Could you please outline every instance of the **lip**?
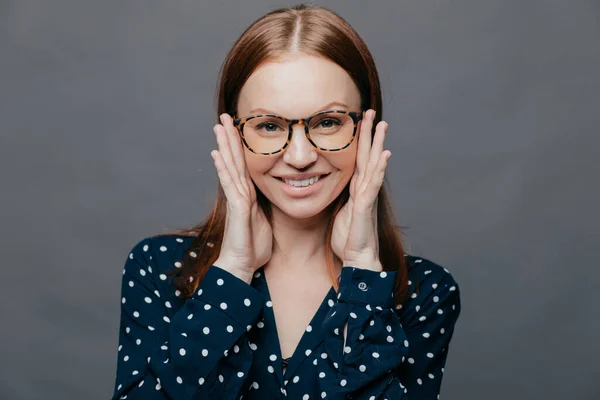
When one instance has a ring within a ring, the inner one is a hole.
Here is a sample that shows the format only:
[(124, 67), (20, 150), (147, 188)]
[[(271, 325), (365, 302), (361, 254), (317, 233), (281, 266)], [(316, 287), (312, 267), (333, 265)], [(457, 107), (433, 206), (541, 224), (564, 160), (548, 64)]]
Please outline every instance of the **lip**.
[(302, 198), (310, 196), (321, 189), (323, 185), (323, 181), (327, 180), (330, 174), (322, 175), (317, 182), (311, 185), (307, 186), (299, 187), (295, 187), (286, 183), (280, 178), (274, 178), (282, 187), (283, 192), (290, 197), (298, 198)]

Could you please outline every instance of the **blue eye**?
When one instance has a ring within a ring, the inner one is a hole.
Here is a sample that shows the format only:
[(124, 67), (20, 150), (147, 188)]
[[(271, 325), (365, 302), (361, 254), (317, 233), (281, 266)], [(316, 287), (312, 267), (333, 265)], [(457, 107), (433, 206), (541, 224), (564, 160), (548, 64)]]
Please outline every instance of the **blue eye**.
[(322, 124), (324, 128), (331, 128), (331, 127), (340, 125), (340, 121), (336, 119), (332, 118), (327, 118), (320, 121), (319, 120), (319, 124)]
[(275, 132), (278, 128), (282, 129), (279, 126), (271, 122), (264, 122), (259, 124), (254, 128), (258, 130), (265, 128), (267, 132)]

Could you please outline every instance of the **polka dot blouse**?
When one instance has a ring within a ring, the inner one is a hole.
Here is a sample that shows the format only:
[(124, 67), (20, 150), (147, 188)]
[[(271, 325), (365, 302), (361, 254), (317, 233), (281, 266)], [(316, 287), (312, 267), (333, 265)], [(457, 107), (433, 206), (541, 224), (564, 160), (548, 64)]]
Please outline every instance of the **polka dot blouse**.
[[(438, 398), (450, 341), (461, 309), (459, 287), (447, 269), (423, 258), (406, 255), (409, 266), (410, 296), (403, 306), (394, 306), (393, 287), (396, 272), (379, 272), (343, 266), (337, 293), (332, 286), (304, 332), (294, 354), (288, 359), (282, 360), (269, 291), (262, 269), (257, 270), (250, 285), (215, 265), (211, 266), (191, 298), (184, 300), (165, 273), (179, 266), (192, 241), (192, 237), (164, 236), (140, 240), (129, 253), (123, 272), (117, 370), (112, 399), (148, 400), (229, 399), (265, 400), (274, 399), (354, 399), (425, 400)], [(343, 331), (347, 321), (348, 325), (346, 340)]]

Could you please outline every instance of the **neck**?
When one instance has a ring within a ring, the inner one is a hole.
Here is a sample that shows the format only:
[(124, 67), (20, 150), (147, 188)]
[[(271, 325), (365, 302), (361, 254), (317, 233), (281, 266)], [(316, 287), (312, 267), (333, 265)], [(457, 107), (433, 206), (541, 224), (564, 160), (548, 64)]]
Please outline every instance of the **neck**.
[(325, 241), (327, 226), (330, 215), (327, 209), (312, 217), (304, 219), (292, 218), (273, 205), (272, 210), (273, 214), (272, 225), (274, 244), (271, 260), (268, 264), (272, 273), (283, 273), (287, 275), (297, 273), (303, 274), (308, 273), (314, 276), (327, 274), (325, 259)]

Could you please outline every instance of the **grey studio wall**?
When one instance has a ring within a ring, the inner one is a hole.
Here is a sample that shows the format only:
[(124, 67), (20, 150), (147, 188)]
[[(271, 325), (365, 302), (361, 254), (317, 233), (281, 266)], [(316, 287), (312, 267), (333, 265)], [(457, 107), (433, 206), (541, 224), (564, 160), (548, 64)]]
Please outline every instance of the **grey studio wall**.
[[(598, 162), (600, 139), (600, 7), (598, 0), (401, 0), (397, 1), (322, 1), (354, 25), (374, 53), (381, 76), (385, 105), (383, 118), (390, 124), (387, 143), (392, 152), (388, 178), (409, 251), (449, 268), (461, 286), (463, 310), (451, 346), (441, 393), (441, 399), (600, 399), (599, 212)], [(250, 1), (0, 0), (0, 253), (2, 260), (0, 283), (0, 399), (108, 399), (113, 388), (118, 334), (121, 271), (130, 248), (143, 237), (196, 223), (208, 212), (218, 181), (209, 153), (216, 145), (211, 128), (216, 121), (214, 98), (218, 71), (230, 45), (250, 22), (270, 10), (296, 2)]]

